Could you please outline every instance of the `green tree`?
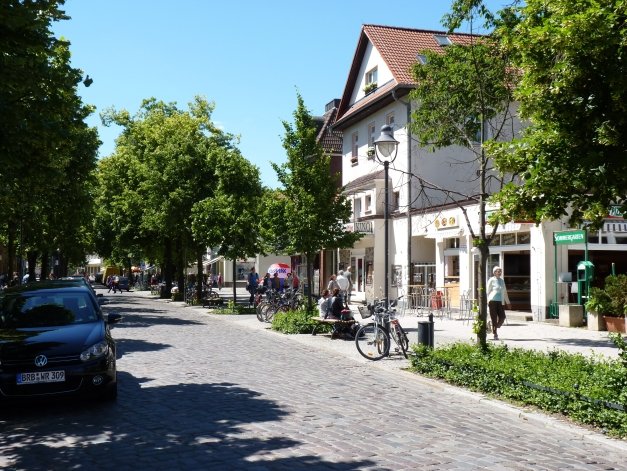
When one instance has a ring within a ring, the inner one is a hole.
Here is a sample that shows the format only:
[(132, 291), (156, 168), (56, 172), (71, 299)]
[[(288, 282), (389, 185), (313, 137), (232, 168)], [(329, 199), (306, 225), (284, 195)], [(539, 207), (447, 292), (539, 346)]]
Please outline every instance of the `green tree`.
[[(351, 247), (361, 238), (361, 234), (345, 231), (344, 226), (350, 221), (351, 213), (350, 203), (338, 182), (338, 175), (332, 175), (330, 169), (330, 157), (324, 154), (321, 144), (316, 141), (317, 131), (314, 121), (301, 96), (297, 93), (297, 107), (293, 114), (294, 123), (283, 122), (285, 133), (282, 142), (287, 154), (287, 162), (282, 165), (272, 164), (283, 187), (282, 212), (283, 220), (279, 228), (284, 232), (274, 232), (275, 248), (286, 252), (304, 254), (307, 264), (306, 271), (311, 295), (311, 282), (313, 278), (313, 261), (316, 253), (322, 249), (342, 248)], [(310, 294), (307, 307), (311, 310), (312, 304)]]
[(82, 264), (86, 240), (85, 221), (90, 219), (88, 194), (90, 187), (90, 174), (95, 165), (98, 142), (96, 129), (86, 127), (85, 120), (94, 109), (83, 104), (77, 94), (77, 89), (82, 79), (82, 72), (70, 66), (69, 42), (54, 37), (50, 30), (51, 22), (68, 19), (59, 8), (63, 1), (44, 1), (37, 2), (1, 2), (0, 7), (0, 70), (3, 78), (0, 87), (0, 218), (7, 222), (6, 233), (9, 250), (9, 266), (13, 264), (14, 251), (19, 242), (19, 253), (28, 255), (30, 272), (33, 276), (37, 255), (42, 254), (42, 269), (47, 266), (47, 255), (53, 247), (63, 253), (64, 270), (70, 262)]
[(192, 212), (192, 229), (195, 239), (207, 247), (217, 247), (217, 253), (233, 261), (233, 301), (236, 302), (236, 279), (235, 260), (256, 255), (261, 251), (259, 235), (260, 220), (259, 213), (263, 194), (259, 170), (242, 156), (237, 149), (233, 148), (225, 152), (216, 152), (215, 165), (215, 172), (217, 183), (213, 197), (195, 203)]
[(514, 96), (520, 103), (520, 114), (531, 122), (521, 137), (512, 144), (492, 146), (499, 169), (520, 174), (522, 181), (507, 185), (497, 197), (506, 216), (536, 221), (555, 220), (569, 213), (572, 226), (587, 220), (599, 226), (612, 204), (621, 204), (623, 213), (627, 212), (627, 61), (627, 2), (623, 0), (606, 0), (595, 2), (584, 0), (527, 0), (515, 12), (510, 21), (496, 29), (505, 51), (522, 75)]
[[(468, 169), (468, 187), (473, 190), (466, 194), (453, 187), (446, 188), (418, 177), (423, 188), (446, 193), (451, 201), (458, 204), (465, 218), (475, 245), (480, 250), (479, 279), (479, 316), (478, 343), (485, 348), (486, 342), (487, 298), (486, 291), (489, 246), (499, 226), (493, 221), (489, 224), (486, 208), (490, 194), (501, 189), (505, 177), (494, 170), (491, 156), (486, 151), (484, 142), (488, 136), (494, 140), (511, 139), (513, 119), (511, 87), (514, 79), (506, 56), (501, 53), (497, 43), (487, 36), (474, 36), (469, 45), (449, 45), (441, 54), (430, 51), (421, 52), (426, 58), (425, 63), (416, 63), (413, 68), (413, 74), (418, 85), (409, 95), (418, 105), (412, 113), (411, 129), (421, 145), (441, 148), (451, 146), (461, 146), (469, 150)], [(458, 27), (461, 20), (469, 22), (472, 29), (478, 16), (482, 13), (477, 7), (462, 1), (453, 3), (453, 11), (458, 13), (447, 17), (445, 24), (450, 27)], [(476, 229), (471, 223), (466, 205), (469, 201), (475, 203), (479, 210), (479, 225)]]
[(100, 178), (100, 200), (97, 232), (102, 236), (99, 245), (110, 256), (120, 261), (128, 261), (128, 252), (139, 256), (139, 250), (161, 264), (165, 275), (166, 291), (169, 296), (175, 266), (180, 287), (184, 286), (187, 263), (198, 258), (199, 242), (192, 237), (192, 208), (198, 202), (212, 197), (216, 183), (214, 166), (217, 153), (228, 150), (232, 137), (216, 129), (210, 118), (215, 105), (198, 96), (186, 111), (179, 110), (175, 103), (166, 104), (153, 98), (143, 102), (139, 112), (133, 117), (125, 110), (109, 110), (101, 115), (105, 125), (113, 122), (124, 128), (116, 143), (116, 152), (101, 164), (101, 170), (106, 171)]

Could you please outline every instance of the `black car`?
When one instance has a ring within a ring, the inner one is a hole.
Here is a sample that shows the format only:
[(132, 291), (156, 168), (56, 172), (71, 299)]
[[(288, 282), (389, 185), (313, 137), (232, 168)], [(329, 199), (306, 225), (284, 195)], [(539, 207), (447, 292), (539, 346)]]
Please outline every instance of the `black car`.
[(0, 295), (0, 403), (10, 400), (72, 395), (85, 393), (95, 395), (104, 399), (115, 399), (117, 395), (116, 356), (116, 345), (110, 333), (110, 326), (121, 319), (120, 314), (109, 314), (106, 318), (101, 311), (99, 300), (88, 287), (75, 281), (55, 280), (6, 289)]

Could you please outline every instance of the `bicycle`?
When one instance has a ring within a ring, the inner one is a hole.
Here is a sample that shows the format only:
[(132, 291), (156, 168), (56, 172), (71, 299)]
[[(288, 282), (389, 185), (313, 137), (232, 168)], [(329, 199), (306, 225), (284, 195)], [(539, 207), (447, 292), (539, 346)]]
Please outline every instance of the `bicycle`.
[(409, 347), (409, 343), (407, 335), (396, 317), (395, 303), (394, 301), (386, 311), (384, 299), (368, 306), (369, 315), (365, 318), (372, 317), (374, 321), (364, 325), (357, 331), (355, 338), (356, 347), (359, 353), (365, 358), (374, 361), (376, 361), (390, 355), (391, 339), (396, 343), (395, 351), (402, 353), (405, 358), (408, 358), (407, 351)]

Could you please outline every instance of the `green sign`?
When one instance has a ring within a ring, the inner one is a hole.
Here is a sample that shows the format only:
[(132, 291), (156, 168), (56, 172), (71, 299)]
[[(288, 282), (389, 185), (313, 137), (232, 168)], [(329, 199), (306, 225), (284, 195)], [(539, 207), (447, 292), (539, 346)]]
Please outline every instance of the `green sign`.
[(584, 243), (586, 242), (586, 232), (583, 230), (578, 230), (574, 231), (554, 232), (554, 245), (564, 245)]

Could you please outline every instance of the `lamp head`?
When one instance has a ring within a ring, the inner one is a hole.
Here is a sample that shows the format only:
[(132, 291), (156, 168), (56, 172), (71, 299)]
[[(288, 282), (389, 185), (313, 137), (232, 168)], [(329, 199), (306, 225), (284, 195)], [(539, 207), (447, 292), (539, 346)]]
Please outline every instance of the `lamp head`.
[(381, 127), (381, 131), (379, 137), (374, 142), (375, 150), (378, 160), (382, 162), (386, 161), (390, 162), (394, 161), (397, 153), (399, 141), (396, 140), (393, 135), (393, 131), (391, 126), (387, 124)]

